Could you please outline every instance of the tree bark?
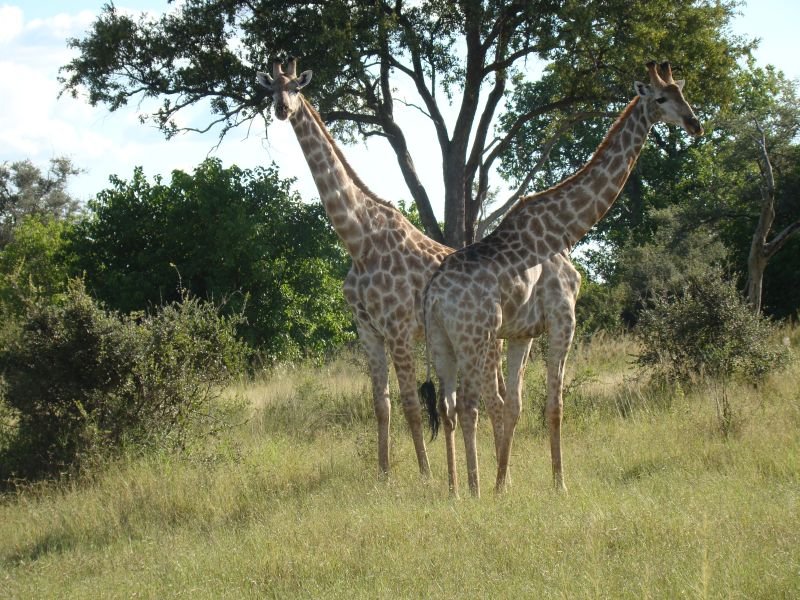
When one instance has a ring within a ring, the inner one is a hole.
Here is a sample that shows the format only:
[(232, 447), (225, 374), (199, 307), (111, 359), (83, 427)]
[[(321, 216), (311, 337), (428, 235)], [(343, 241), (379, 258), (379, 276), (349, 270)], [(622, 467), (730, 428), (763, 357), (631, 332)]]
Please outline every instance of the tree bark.
[(752, 240), (748, 258), (747, 298), (752, 310), (757, 313), (761, 311), (763, 280), (764, 272), (769, 261), (785, 244), (791, 237), (800, 231), (800, 220), (794, 222), (784, 229), (769, 242), (766, 241), (775, 219), (775, 187), (773, 171), (766, 145), (766, 140), (764, 130), (760, 123), (755, 124), (759, 136), (756, 140), (759, 152), (759, 164), (762, 176), (761, 195), (761, 210), (759, 218)]

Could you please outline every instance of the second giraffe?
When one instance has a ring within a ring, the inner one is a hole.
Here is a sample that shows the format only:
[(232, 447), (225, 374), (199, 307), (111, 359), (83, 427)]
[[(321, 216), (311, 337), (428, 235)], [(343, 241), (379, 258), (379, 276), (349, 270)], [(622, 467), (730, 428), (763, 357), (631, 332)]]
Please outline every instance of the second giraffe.
[[(495, 374), (497, 339), (508, 339), (508, 377), (506, 398), (502, 406), (502, 439), (495, 441), (498, 460), (496, 491), (501, 491), (505, 486), (514, 432), (521, 410), (522, 380), (532, 337), (548, 329), (546, 422), (549, 430), (553, 479), (557, 489), (566, 490), (563, 476), (560, 433), (563, 410), (562, 391), (566, 358), (574, 330), (574, 304), (580, 281), (571, 265), (551, 274), (541, 266), (560, 255), (568, 265), (568, 252), (606, 213), (624, 186), (653, 125), (658, 122), (677, 124), (692, 136), (701, 136), (704, 130), (682, 93), (684, 80), (674, 81), (669, 63), (648, 63), (649, 83), (635, 82), (636, 97), (627, 105), (589, 161), (573, 175), (549, 189), (520, 200), (491, 235), (448, 256), (430, 280), (424, 298), (426, 341), (442, 390), (438, 409), (444, 425), (451, 485), (456, 481), (453, 462), (455, 422), (460, 420), (465, 445), (469, 487), (472, 495), (480, 495), (476, 437), (479, 399), (483, 397), (488, 406), (498, 405), (499, 391)], [(459, 395), (456, 399), (457, 380), (460, 374)]]

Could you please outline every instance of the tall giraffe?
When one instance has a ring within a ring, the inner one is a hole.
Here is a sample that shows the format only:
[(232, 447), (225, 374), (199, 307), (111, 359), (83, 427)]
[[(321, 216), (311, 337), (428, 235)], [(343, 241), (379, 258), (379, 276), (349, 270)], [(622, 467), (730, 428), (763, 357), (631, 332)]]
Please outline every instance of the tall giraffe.
[(404, 413), (411, 431), (420, 471), (426, 475), (430, 473), (423, 433), (420, 404), (418, 399), (413, 349), (415, 341), (422, 336), (421, 305), (424, 286), (443, 258), (454, 250), (427, 237), (417, 229), (394, 207), (371, 192), (348, 163), (318, 114), (299, 91), (311, 81), (312, 73), (309, 69), (296, 76), (296, 60), (290, 59), (285, 73), (280, 62), (273, 62), (273, 75), (258, 72), (258, 82), (272, 94), (276, 118), (291, 122), (315, 182), (324, 208), (353, 262), (344, 282), (344, 295), (354, 314), (359, 337), (368, 357), (378, 432), (378, 463), (381, 474), (389, 473), (390, 403), (388, 381), (387, 347), (395, 368)]
[[(660, 75), (654, 61), (647, 65), (651, 83), (635, 82), (636, 97), (628, 104), (588, 162), (574, 174), (553, 187), (520, 200), (491, 235), (446, 257), (425, 290), (424, 306), (427, 343), (443, 390), (439, 409), (444, 422), (448, 457), (453, 450), (453, 432), (457, 416), (460, 421), (466, 449), (469, 488), (474, 495), (480, 495), (476, 437), (479, 398), (495, 405), (498, 394), (495, 377), (486, 371), (498, 359), (496, 339), (508, 339), (508, 381), (506, 397), (502, 407), (502, 440), (495, 442), (498, 458), (496, 490), (504, 489), (514, 431), (521, 411), (521, 384), (531, 340), (544, 326), (548, 327), (550, 347), (547, 359), (547, 400), (545, 414), (549, 429), (554, 485), (565, 491), (562, 468), (560, 434), (563, 408), (562, 393), (565, 360), (574, 330), (574, 303), (579, 283), (573, 271), (565, 267), (548, 278), (541, 265), (550, 259), (565, 254), (603, 217), (622, 189), (655, 122), (679, 124), (692, 136), (702, 135), (703, 128), (682, 94), (684, 80), (674, 81), (669, 63), (662, 63)], [(456, 378), (461, 375), (459, 395), (456, 400)], [(548, 302), (562, 303), (559, 309), (548, 306)]]

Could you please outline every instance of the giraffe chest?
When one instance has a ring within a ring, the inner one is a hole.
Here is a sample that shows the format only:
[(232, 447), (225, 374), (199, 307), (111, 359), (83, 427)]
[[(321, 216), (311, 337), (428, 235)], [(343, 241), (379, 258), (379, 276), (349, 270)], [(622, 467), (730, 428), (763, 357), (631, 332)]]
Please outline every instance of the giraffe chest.
[(421, 315), (422, 293), (430, 275), (437, 264), (428, 264), (417, 256), (389, 255), (375, 255), (369, 260), (355, 262), (347, 276), (344, 287), (345, 295), (360, 322), (366, 322), (385, 336), (395, 336), (399, 330), (410, 330), (415, 335), (422, 320)]

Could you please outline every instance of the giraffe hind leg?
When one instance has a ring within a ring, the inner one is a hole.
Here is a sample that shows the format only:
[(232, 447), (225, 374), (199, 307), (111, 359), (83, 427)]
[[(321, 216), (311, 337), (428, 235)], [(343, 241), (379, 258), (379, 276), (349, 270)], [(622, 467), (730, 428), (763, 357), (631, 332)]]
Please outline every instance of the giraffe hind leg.
[(507, 391), (503, 409), (503, 429), (504, 435), (498, 453), (498, 466), (495, 490), (499, 492), (504, 491), (508, 483), (510, 457), (515, 429), (518, 422), (522, 407), (522, 389), (524, 374), (532, 340), (528, 339), (525, 340), (509, 340), (508, 345), (508, 368), (509, 374)]
[(432, 361), (440, 383), (440, 387), (438, 399), (438, 410), (439, 420), (443, 423), (448, 474), (448, 486), (451, 496), (458, 497), (458, 481), (455, 454), (455, 430), (457, 423), (457, 409), (456, 404), (458, 395), (457, 386), (457, 372), (455, 356), (451, 344), (438, 324), (434, 322), (429, 326), (429, 341)]

